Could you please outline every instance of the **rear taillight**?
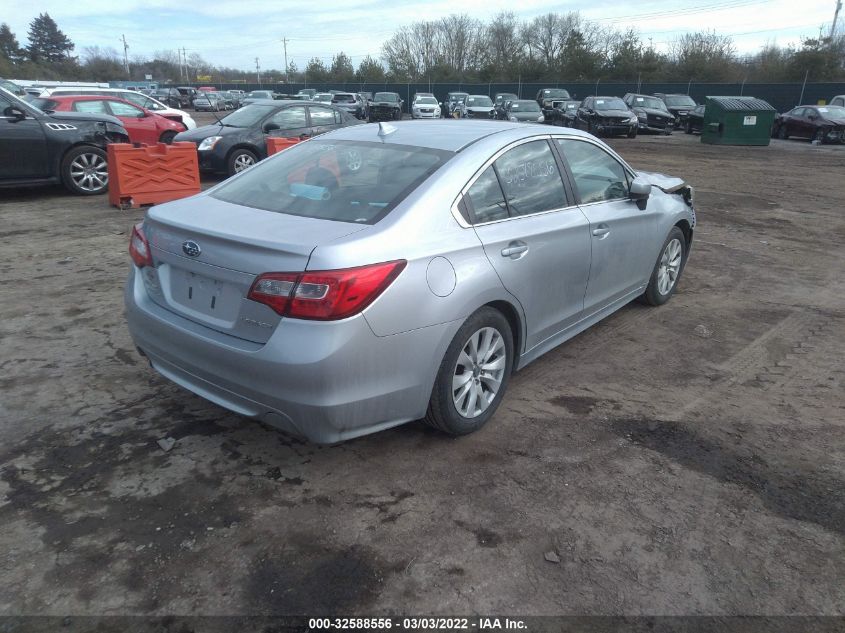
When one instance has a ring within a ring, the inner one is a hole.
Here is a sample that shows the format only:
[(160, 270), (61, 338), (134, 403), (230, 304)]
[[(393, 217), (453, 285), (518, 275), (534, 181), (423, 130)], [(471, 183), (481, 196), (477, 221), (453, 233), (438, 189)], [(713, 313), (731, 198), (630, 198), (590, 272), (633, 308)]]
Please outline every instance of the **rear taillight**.
[(149, 244), (142, 231), (142, 223), (133, 226), (130, 240), (129, 251), (131, 257), (136, 266), (140, 268), (153, 265)]
[(265, 273), (257, 278), (249, 291), (248, 298), (267, 305), (282, 316), (314, 320), (336, 320), (346, 318), (362, 311), (376, 299), (398, 276), (407, 264), (405, 260), (394, 261), (347, 269), (296, 273)]

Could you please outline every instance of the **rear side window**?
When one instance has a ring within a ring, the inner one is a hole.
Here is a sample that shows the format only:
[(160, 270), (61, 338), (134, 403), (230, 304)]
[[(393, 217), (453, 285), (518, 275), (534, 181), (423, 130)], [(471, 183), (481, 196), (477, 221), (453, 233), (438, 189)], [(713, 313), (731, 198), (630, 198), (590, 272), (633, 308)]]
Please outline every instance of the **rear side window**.
[(511, 216), (523, 216), (561, 208), (567, 206), (566, 197), (562, 180), (553, 152), (545, 140), (538, 140), (522, 144), (508, 151), (494, 162)]
[(114, 101), (110, 101), (109, 106), (115, 116), (134, 117), (143, 117), (144, 115), (142, 110), (130, 104)]
[(623, 165), (608, 153), (590, 142), (568, 139), (557, 139), (556, 141), (569, 166), (582, 204), (623, 199), (628, 197), (629, 189), (628, 174)]
[(109, 114), (103, 101), (99, 100), (91, 100), (89, 101), (78, 101), (73, 104), (73, 109), (79, 112), (96, 113)]
[(434, 172), (453, 156), (453, 152), (375, 142), (310, 140), (286, 150), (272, 158), (261, 162), (241, 175), (219, 185), (211, 195), (223, 201), (268, 211), (306, 217), (356, 223), (373, 224), (382, 218)]
[(475, 223), (479, 224), (508, 218), (508, 210), (501, 187), (492, 165), (487, 168), (469, 189), (467, 195), (471, 203)]

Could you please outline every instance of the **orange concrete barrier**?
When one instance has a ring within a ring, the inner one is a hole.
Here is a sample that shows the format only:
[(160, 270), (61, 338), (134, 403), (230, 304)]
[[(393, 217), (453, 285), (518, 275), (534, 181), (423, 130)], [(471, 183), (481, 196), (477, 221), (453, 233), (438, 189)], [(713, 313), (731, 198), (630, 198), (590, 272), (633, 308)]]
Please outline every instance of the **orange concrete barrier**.
[(267, 145), (267, 154), (269, 156), (284, 150), (300, 142), (298, 138), (291, 138), (275, 137), (269, 136), (266, 141)]
[(196, 144), (191, 142), (176, 142), (169, 145), (161, 143), (152, 146), (125, 144), (109, 144), (107, 148), (109, 183), (109, 201), (111, 205), (125, 209), (166, 202), (190, 196), (201, 191)]

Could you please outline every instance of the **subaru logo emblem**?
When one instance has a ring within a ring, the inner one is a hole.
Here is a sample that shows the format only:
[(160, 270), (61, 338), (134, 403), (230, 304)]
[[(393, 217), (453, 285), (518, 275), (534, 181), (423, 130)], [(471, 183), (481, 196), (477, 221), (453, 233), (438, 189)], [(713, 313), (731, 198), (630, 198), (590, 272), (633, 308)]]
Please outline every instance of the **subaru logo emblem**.
[(192, 240), (188, 240), (182, 243), (182, 249), (185, 254), (190, 257), (196, 257), (200, 255), (201, 249), (198, 243)]

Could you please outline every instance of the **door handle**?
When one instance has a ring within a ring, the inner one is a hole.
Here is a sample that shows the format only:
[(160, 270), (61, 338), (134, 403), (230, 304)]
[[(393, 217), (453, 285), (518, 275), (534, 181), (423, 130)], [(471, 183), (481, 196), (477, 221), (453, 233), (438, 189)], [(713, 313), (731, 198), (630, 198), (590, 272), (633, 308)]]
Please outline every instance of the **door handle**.
[(592, 235), (601, 238), (603, 238), (610, 234), (610, 228), (605, 225), (600, 225), (600, 226), (592, 230)]
[(503, 257), (507, 257), (513, 259), (518, 259), (530, 249), (527, 244), (520, 242), (511, 242), (506, 248), (502, 249), (501, 254)]

